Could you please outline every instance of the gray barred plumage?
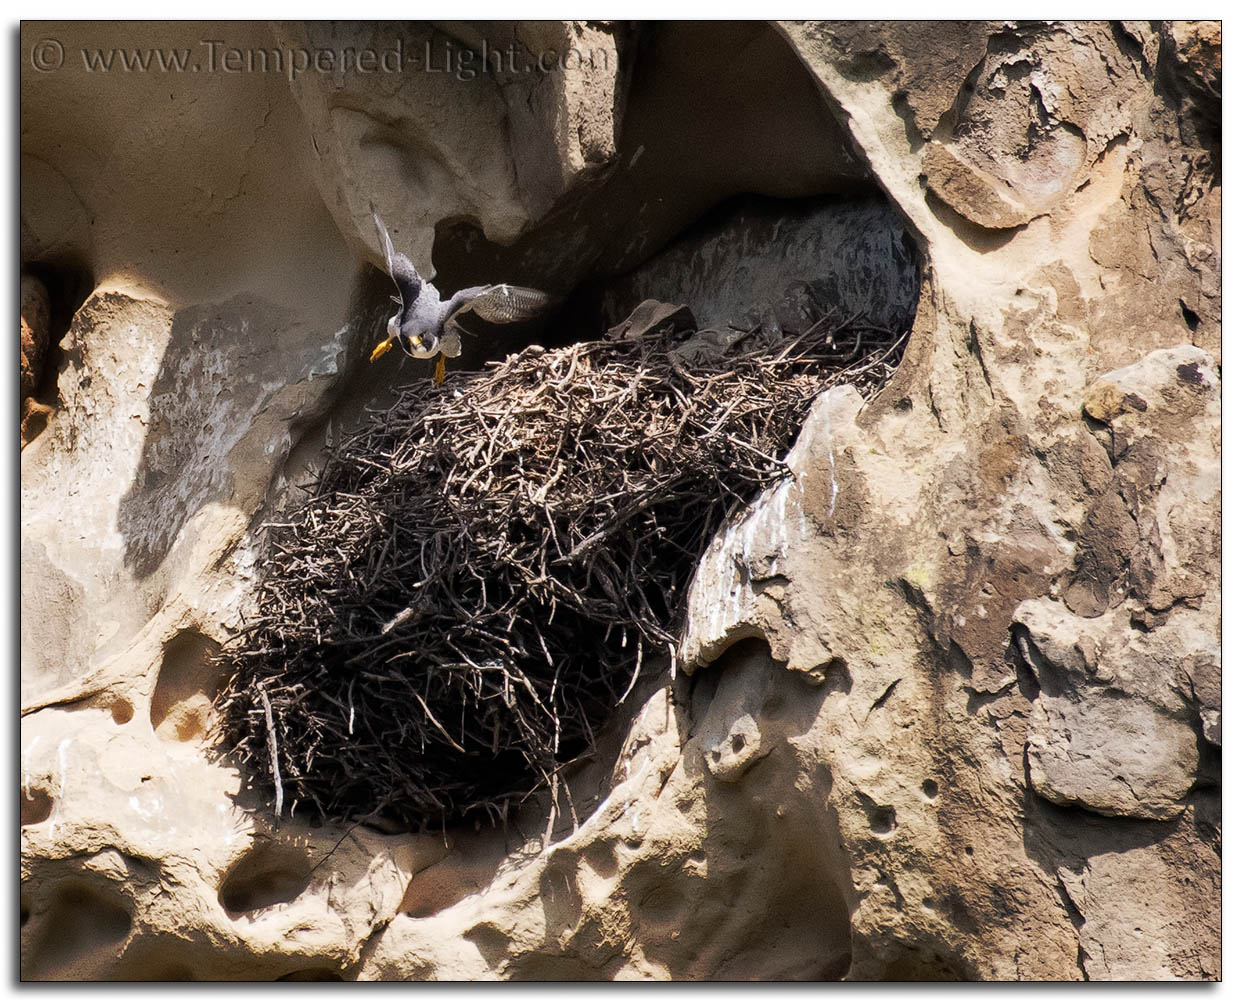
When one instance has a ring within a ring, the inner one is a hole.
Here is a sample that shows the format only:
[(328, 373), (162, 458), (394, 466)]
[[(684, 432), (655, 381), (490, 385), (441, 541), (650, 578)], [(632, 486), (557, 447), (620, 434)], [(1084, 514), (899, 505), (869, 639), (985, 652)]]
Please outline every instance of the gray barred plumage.
[(387, 338), (372, 351), (372, 361), (380, 357), (395, 343), (410, 357), (425, 359), (441, 356), (456, 357), (461, 353), (462, 320), (471, 314), (484, 324), (501, 325), (533, 320), (547, 312), (554, 303), (554, 297), (539, 290), (504, 284), (471, 287), (461, 290), (444, 302), (435, 286), (422, 278), (408, 257), (394, 249), (388, 231), (372, 205), (372, 214), (385, 255), (387, 271), (397, 288), (397, 295), (392, 297), (399, 310), (387, 322)]

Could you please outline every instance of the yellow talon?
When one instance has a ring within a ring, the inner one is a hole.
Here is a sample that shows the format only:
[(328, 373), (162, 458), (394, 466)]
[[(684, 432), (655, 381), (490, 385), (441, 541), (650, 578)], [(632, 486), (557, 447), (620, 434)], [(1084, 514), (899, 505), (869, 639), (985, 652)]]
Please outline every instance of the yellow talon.
[(441, 385), (446, 378), (446, 355), (440, 354), (437, 360), (434, 376), (434, 382), (436, 386)]
[(393, 338), (389, 337), (377, 345), (373, 350), (370, 356), (370, 361), (374, 362), (388, 351), (391, 347), (393, 342)]

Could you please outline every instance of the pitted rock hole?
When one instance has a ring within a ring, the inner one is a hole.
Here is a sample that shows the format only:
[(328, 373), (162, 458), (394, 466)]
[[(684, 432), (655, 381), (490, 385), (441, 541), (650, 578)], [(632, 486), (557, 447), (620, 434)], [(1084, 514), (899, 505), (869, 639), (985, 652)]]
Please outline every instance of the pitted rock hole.
[(463, 937), (476, 947), (486, 964), (494, 970), (508, 958), (511, 947), (510, 936), (490, 922), (480, 922), (466, 931)]
[(1200, 318), (1198, 314), (1188, 306), (1183, 300), (1178, 300), (1186, 326), (1191, 333), (1197, 332), (1200, 323)]
[(611, 838), (603, 840), (595, 840), (583, 848), (583, 861), (600, 879), (611, 879), (618, 872), (618, 863), (616, 843), (616, 839)]
[(852, 679), (846, 660), (840, 657), (832, 657), (824, 668), (824, 686), (830, 692), (837, 692), (848, 695), (852, 688)]
[(219, 901), (226, 911), (235, 917), (269, 907), (294, 901), (310, 884), (311, 868), (305, 852), (292, 847), (264, 842), (257, 845), (230, 870), (219, 891)]
[(182, 630), (166, 645), (159, 675), (151, 703), (150, 714), (152, 727), (161, 739), (169, 741), (191, 741), (205, 734), (211, 721), (212, 705), (220, 685), (220, 673), (213, 660), (220, 645), (196, 630)]
[(892, 834), (897, 826), (895, 810), (891, 805), (884, 805), (878, 804), (870, 797), (858, 790), (857, 796), (867, 816), (871, 831), (878, 836), (886, 836)]
[(23, 964), (24, 976), (33, 976), (39, 979), (72, 980), (91, 977), (93, 963), (105, 964), (115, 957), (117, 945), (128, 937), (133, 922), (128, 910), (115, 901), (103, 897), (97, 891), (83, 886), (69, 885), (58, 889), (47, 913), (39, 922), (41, 933), (39, 943)]
[(638, 903), (638, 910), (646, 921), (654, 925), (664, 927), (675, 927), (686, 919), (686, 902), (675, 881), (655, 884)]
[(495, 877), (504, 854), (489, 846), (489, 850), (477, 856), (436, 863), (416, 872), (410, 880), (398, 909), (402, 913), (417, 919), (433, 915), (486, 888)]
[(47, 791), (36, 786), (21, 792), (20, 813), (20, 828), (41, 823), (50, 816), (53, 805), (53, 799)]

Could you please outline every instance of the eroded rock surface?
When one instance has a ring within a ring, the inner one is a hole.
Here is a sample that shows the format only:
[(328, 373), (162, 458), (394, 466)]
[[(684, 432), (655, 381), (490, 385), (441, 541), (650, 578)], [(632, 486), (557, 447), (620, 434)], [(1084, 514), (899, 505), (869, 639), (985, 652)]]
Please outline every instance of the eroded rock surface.
[[(464, 87), (447, 76), (95, 74), (73, 62), (82, 46), (182, 45), (202, 57), (203, 26), (50, 26), (22, 24), (22, 263), (87, 262), (96, 286), (63, 339), (55, 412), (22, 454), (21, 970), (25, 978), (794, 978), (1207, 979), (1220, 977), (1220, 488), (1220, 32), (1217, 24), (785, 24), (770, 28), (670, 26), (652, 39), (615, 25), (514, 25), (218, 27), (234, 46), (442, 44), (599, 45), (617, 58), (604, 75), (523, 80), (482, 75)], [(447, 271), (506, 261), (573, 282), (639, 266), (708, 206), (746, 190), (783, 197), (840, 192), (866, 179), (891, 203), (922, 258), (917, 316), (901, 368), (874, 400), (840, 388), (820, 398), (788, 459), (790, 475), (723, 527), (700, 565), (674, 670), (654, 661), (591, 760), (542, 797), (502, 830), (418, 835), (280, 821), (212, 751), (212, 652), (238, 623), (262, 554), (252, 534), (317, 463), (324, 439), (384, 398), (384, 375), (364, 362), (387, 293), (361, 265), (378, 261), (366, 214), (372, 198), (420, 264), (463, 218), (491, 241), (444, 248)], [(55, 34), (69, 57), (61, 73), (32, 73), (30, 47)], [(702, 50), (693, 85), (673, 74), (679, 42)], [(706, 109), (687, 131), (676, 131), (688, 93)]]
[(836, 310), (838, 322), (861, 314), (870, 322), (900, 334), (909, 328), (916, 308), (919, 282), (917, 253), (891, 206), (879, 198), (834, 198), (798, 211), (779, 201), (744, 201), (722, 220), (690, 234), (608, 288), (604, 305), (608, 323), (620, 322), (636, 302), (648, 299), (687, 304), (701, 326), (723, 329), (731, 324), (744, 328), (755, 324), (801, 332), (831, 308)]

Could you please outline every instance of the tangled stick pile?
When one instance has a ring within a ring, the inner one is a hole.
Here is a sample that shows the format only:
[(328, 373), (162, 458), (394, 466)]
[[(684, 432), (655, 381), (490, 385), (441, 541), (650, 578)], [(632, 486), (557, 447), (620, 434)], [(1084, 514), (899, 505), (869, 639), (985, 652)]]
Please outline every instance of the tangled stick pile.
[(727, 336), (673, 334), (666, 326), (617, 340), (590, 341), (551, 351), (533, 346), (482, 372), (454, 372), (440, 388), (420, 381), (333, 452), (308, 499), (267, 529), (269, 554), (254, 616), (223, 654), (233, 672), (221, 702), (227, 745), (285, 806), (312, 805), (327, 819), (383, 816), (411, 827), (430, 827), (483, 810), (499, 817), (585, 747), (630, 687), (645, 654), (664, 650), (675, 641), (690, 576), (709, 538), (733, 505), (750, 501), (785, 470), (780, 459), (795, 437), (815, 396), (833, 383), (853, 381), (867, 396), (882, 384), (899, 360), (904, 338), (855, 321), (832, 325), (826, 317), (800, 335), (772, 337), (759, 330)]

